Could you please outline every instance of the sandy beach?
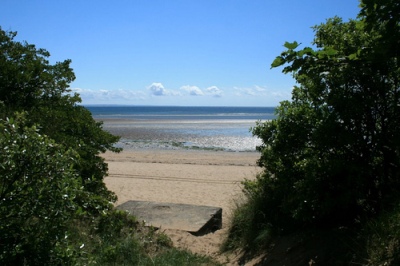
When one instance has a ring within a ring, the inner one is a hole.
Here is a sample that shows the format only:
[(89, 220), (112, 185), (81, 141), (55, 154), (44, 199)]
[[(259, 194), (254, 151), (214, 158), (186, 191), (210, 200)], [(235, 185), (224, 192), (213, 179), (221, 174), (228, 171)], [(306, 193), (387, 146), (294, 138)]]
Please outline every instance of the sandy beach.
[(183, 150), (127, 150), (118, 154), (114, 153), (105, 153), (104, 157), (109, 166), (109, 175), (104, 181), (110, 190), (115, 192), (118, 197), (117, 206), (129, 200), (137, 200), (191, 204), (221, 207), (223, 211), (223, 228), (213, 233), (199, 237), (194, 236), (188, 233), (178, 230), (165, 230), (177, 247), (188, 248), (194, 252), (215, 257), (221, 262), (225, 263), (224, 258), (219, 257), (218, 247), (224, 238), (234, 202), (241, 195), (241, 182), (245, 179), (254, 179), (260, 168), (255, 165), (260, 154), (253, 152), (227, 152)]

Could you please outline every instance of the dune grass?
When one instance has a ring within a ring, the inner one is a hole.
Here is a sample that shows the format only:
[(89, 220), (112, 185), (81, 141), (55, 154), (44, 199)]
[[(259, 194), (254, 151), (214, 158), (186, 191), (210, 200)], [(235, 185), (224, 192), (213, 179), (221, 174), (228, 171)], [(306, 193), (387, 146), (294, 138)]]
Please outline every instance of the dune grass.
[(181, 250), (174, 247), (170, 238), (165, 234), (152, 227), (146, 227), (132, 216), (122, 211), (115, 210), (94, 221), (77, 220), (71, 226), (69, 238), (69, 253), (65, 255), (72, 257), (71, 262), (74, 265), (102, 265), (106, 266), (117, 265), (179, 265), (220, 265), (208, 257), (200, 255), (194, 254), (187, 250)]

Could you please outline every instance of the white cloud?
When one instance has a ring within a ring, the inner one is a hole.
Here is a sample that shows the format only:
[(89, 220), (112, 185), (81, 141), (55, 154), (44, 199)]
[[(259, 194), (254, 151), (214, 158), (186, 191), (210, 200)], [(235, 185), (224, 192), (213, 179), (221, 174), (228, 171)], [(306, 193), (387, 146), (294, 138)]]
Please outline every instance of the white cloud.
[(169, 94), (168, 90), (166, 90), (162, 84), (163, 83), (152, 83), (148, 88), (148, 90), (150, 90), (152, 94), (152, 95), (159, 96), (164, 96)]
[(182, 86), (180, 89), (188, 92), (190, 94), (188, 95), (195, 96), (203, 96), (204, 94), (204, 93), (199, 87), (195, 86), (185, 85), (187, 86)]
[(212, 86), (207, 88), (203, 90), (196, 86), (185, 85), (187, 86), (183, 86), (179, 89), (186, 91), (192, 96), (202, 96), (207, 95), (215, 97), (222, 97), (223, 93), (223, 91), (216, 86)]
[(223, 91), (217, 87), (215, 86), (211, 86), (206, 89), (206, 92), (214, 97), (222, 97)]
[(148, 85), (147, 89), (150, 90), (152, 95), (155, 96), (180, 96), (182, 95), (179, 91), (166, 89), (163, 85), (164, 84), (160, 83), (154, 82), (156, 83), (152, 83), (149, 87)]

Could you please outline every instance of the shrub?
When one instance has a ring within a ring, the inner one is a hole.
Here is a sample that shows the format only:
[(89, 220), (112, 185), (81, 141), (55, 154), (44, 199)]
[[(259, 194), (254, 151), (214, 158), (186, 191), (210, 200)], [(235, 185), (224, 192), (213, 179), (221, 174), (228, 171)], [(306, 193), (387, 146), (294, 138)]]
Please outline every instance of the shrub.
[(29, 262), (30, 265), (41, 265), (67, 263), (69, 258), (64, 256), (67, 245), (65, 239), (68, 224), (77, 209), (74, 199), (81, 189), (80, 180), (73, 169), (73, 165), (76, 161), (76, 154), (71, 150), (66, 150), (44, 135), (40, 134), (36, 126), (28, 127), (24, 125), (23, 116), (20, 115), (17, 119), (0, 120), (0, 181), (0, 233), (1, 237), (0, 244), (0, 261), (6, 265), (21, 265)]

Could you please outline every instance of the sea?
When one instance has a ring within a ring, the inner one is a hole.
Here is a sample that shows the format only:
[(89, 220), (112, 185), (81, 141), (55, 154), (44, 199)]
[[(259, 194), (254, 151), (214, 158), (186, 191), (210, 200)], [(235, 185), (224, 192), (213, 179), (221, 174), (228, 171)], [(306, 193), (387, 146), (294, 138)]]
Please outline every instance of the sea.
[(178, 150), (176, 149), (219, 151), (244, 152), (256, 152), (256, 146), (261, 145), (261, 140), (251, 135), (251, 128), (255, 126), (257, 121), (267, 121), (275, 118), (275, 107), (216, 107), (172, 106), (84, 106), (91, 112), (94, 119), (103, 122), (103, 129), (122, 138), (115, 146), (125, 149), (133, 149)]

